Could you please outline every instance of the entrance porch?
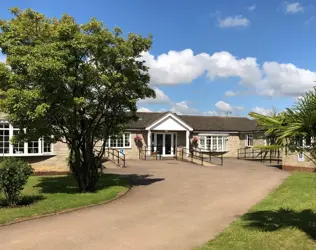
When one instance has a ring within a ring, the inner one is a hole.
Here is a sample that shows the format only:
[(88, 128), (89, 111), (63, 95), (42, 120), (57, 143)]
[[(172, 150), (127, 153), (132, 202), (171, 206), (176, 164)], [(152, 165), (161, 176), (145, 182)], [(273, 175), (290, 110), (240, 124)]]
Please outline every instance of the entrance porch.
[(189, 149), (190, 143), (190, 132), (194, 130), (174, 114), (172, 113), (167, 113), (165, 116), (155, 122), (150, 126), (146, 128), (147, 132), (148, 130), (147, 139), (148, 150), (147, 154), (151, 155), (154, 151), (164, 157), (171, 157), (175, 156), (177, 147), (184, 147)]

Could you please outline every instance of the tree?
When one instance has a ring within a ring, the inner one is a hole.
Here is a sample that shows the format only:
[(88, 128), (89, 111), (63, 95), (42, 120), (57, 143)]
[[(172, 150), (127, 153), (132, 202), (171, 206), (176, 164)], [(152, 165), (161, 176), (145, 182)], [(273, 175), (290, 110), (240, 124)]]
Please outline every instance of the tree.
[(260, 126), (266, 130), (266, 136), (273, 139), (271, 141), (274, 146), (280, 147), (290, 151), (299, 151), (303, 153), (316, 165), (316, 87), (314, 89), (308, 92), (301, 98), (298, 101), (293, 108), (288, 108), (283, 112), (270, 116), (266, 116), (253, 112), (252, 111), (249, 115), (257, 120)]
[[(65, 13), (60, 19), (54, 18), (49, 18), (31, 9), (21, 10), (17, 8), (11, 8), (13, 17), (10, 21), (0, 20), (0, 48), (7, 57), (6, 64), (0, 64), (0, 88), (4, 97), (1, 101), (0, 106), (1, 110), (7, 114), (9, 122), (22, 131), (14, 140), (24, 141), (42, 137), (49, 138), (53, 135), (53, 140), (67, 143), (70, 150), (69, 164), (81, 192), (93, 191), (100, 175), (101, 162), (105, 151), (105, 141), (109, 136), (121, 133), (128, 122), (136, 119), (137, 100), (155, 96), (154, 92), (148, 85), (150, 79), (148, 69), (140, 58), (143, 52), (150, 49), (152, 42), (151, 37), (146, 38), (129, 32), (127, 38), (123, 37), (121, 29), (115, 27), (113, 32), (109, 31), (101, 22), (93, 18), (87, 23), (80, 25), (75, 22), (74, 18)], [(96, 144), (101, 144), (97, 151)], [(23, 133), (23, 127), (27, 132)]]

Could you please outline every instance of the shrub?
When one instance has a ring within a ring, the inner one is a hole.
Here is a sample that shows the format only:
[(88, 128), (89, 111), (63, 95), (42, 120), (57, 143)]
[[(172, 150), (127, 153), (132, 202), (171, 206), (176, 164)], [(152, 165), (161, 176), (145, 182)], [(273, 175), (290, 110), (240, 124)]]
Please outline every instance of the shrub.
[(7, 202), (10, 207), (17, 204), (19, 200), (19, 196), (30, 175), (34, 172), (30, 165), (22, 160), (14, 158), (8, 158), (0, 163), (0, 189), (4, 194)]

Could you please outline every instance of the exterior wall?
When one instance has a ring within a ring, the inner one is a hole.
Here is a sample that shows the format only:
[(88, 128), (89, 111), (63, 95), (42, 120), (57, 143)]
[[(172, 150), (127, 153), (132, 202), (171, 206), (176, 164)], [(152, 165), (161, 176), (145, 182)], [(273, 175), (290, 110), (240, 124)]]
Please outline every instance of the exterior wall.
[(228, 139), (226, 142), (226, 150), (228, 151), (225, 155), (224, 153), (224, 157), (237, 157), (237, 152), (240, 147), (241, 143), (240, 136), (237, 134), (229, 134)]
[[(226, 142), (226, 151), (228, 152), (223, 155), (225, 157), (237, 157), (239, 148), (245, 148), (245, 135), (248, 134), (252, 134), (253, 136), (253, 146), (264, 145), (264, 134), (263, 132), (259, 132), (257, 133), (228, 133), (228, 139)], [(194, 136), (198, 136), (199, 133), (195, 132), (191, 134), (190, 139), (191, 139), (191, 141)], [(225, 132), (221, 133), (225, 135)], [(209, 133), (212, 134), (211, 130)]]
[[(67, 144), (61, 142), (57, 142), (57, 143), (53, 145), (53, 156), (44, 156), (24, 157), (32, 166), (36, 172), (62, 172), (69, 171), (69, 168), (67, 164), (67, 159), (69, 155), (69, 150)], [(139, 151), (138, 146), (142, 146), (143, 147), (147, 146), (147, 131), (125, 131), (131, 133), (131, 148), (123, 148), (123, 151), (127, 160), (130, 159), (139, 159)], [(245, 134), (229, 134), (228, 139), (226, 142), (226, 148), (228, 152), (223, 157), (237, 157), (237, 149), (245, 147)], [(186, 131), (177, 131), (177, 147), (186, 147)], [(264, 141), (262, 138), (262, 133), (260, 134), (254, 134), (254, 145), (263, 145)], [(297, 155), (289, 156), (284, 162), (290, 166), (294, 166), (297, 159)], [(136, 135), (142, 137), (142, 141), (141, 145), (137, 145), (136, 146), (135, 139)], [(193, 137), (198, 135), (198, 132), (190, 133), (190, 140), (191, 142)], [(304, 163), (300, 162), (299, 165), (302, 166), (311, 166), (311, 162), (307, 163), (307, 162)], [(193, 145), (190, 143), (190, 147)]]
[(62, 172), (69, 171), (69, 168), (67, 164), (67, 159), (69, 155), (69, 150), (67, 144), (60, 142), (56, 142), (58, 143), (53, 144), (53, 154), (55, 155), (49, 156), (42, 156), (24, 157), (24, 159), (30, 163), (35, 171), (36, 172)]
[(287, 152), (287, 154), (283, 154), (282, 161), (282, 168), (286, 170), (294, 170), (307, 171), (316, 172), (316, 167), (314, 163), (307, 157), (309, 156), (308, 154), (304, 156), (304, 161), (299, 161), (298, 158), (298, 152)]
[(239, 148), (244, 148), (246, 145), (246, 135), (248, 134), (252, 134), (253, 136), (253, 146), (261, 146), (265, 144), (264, 137), (264, 132), (258, 132), (254, 133), (250, 132), (251, 133), (240, 133), (239, 138), (240, 136), (240, 143)]
[(186, 131), (178, 131), (177, 134), (177, 145), (175, 146), (180, 147), (186, 147)]
[[(125, 155), (126, 159), (138, 159), (139, 157), (139, 151), (138, 146), (144, 147), (147, 146), (147, 131), (141, 131), (137, 132), (133, 131), (129, 133), (131, 133), (131, 147), (129, 148), (123, 148), (123, 151)], [(142, 137), (142, 141), (141, 145), (136, 145), (135, 140), (135, 138), (137, 135), (141, 137)], [(129, 132), (128, 130), (127, 132)]]

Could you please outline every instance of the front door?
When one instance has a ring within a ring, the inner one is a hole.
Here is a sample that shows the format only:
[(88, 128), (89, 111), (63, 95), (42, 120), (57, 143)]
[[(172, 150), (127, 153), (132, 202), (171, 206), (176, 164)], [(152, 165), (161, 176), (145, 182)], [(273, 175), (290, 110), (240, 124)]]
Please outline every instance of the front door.
[(164, 156), (173, 156), (174, 154), (174, 146), (176, 138), (176, 134), (174, 133), (155, 133), (154, 132), (152, 140), (153, 138), (154, 151)]
[(154, 139), (156, 139), (155, 148), (157, 153), (161, 155), (163, 155), (163, 151), (164, 139), (164, 134), (156, 134), (156, 138)]
[(165, 138), (164, 149), (164, 155), (172, 155), (172, 150), (173, 146), (172, 143), (173, 145), (172, 140), (173, 142), (172, 134), (164, 134)]

